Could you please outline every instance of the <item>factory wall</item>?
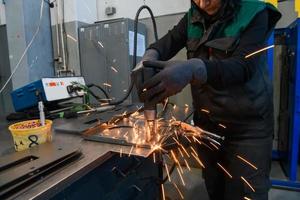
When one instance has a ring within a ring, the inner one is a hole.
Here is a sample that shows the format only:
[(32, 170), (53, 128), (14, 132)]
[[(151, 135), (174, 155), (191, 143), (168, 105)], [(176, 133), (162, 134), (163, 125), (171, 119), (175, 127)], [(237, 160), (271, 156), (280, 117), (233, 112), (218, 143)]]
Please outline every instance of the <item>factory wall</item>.
[(6, 111), (4, 112), (12, 112), (10, 96), (10, 91), (18, 88), (43, 77), (49, 77), (54, 75), (53, 59), (51, 35), (51, 30), (49, 10), (48, 4), (44, 3), (43, 14), (40, 24), (40, 12), (42, 0), (10, 0), (5, 2), (6, 16), (5, 15), (6, 21), (5, 31), (2, 31), (0, 38), (1, 43), (8, 45), (1, 45), (1, 50), (4, 52), (2, 56), (6, 56), (8, 58), (8, 62), (4, 60), (5, 62), (1, 63), (1, 74), (3, 73), (0, 85), (2, 87), (4, 83), (15, 68), (19, 62), (27, 47), (30, 43), (39, 26), (39, 31), (35, 39), (22, 60), (11, 81), (5, 91), (0, 95), (0, 99), (4, 100)]
[(285, 1), (278, 3), (278, 8), (282, 14), (282, 18), (280, 20), (277, 24), (276, 28), (285, 28), (290, 25), (296, 20), (298, 15), (297, 14), (295, 11), (295, 4), (294, 0), (288, 0), (290, 1)]
[[(8, 78), (11, 72), (9, 66), (10, 66), (9, 61), (8, 46), (6, 25), (0, 25), (0, 88)], [(8, 113), (13, 110), (12, 104), (10, 96), (10, 93), (12, 86), (10, 83), (0, 96), (0, 116), (4, 115)]]
[[(88, 24), (91, 24), (97, 21), (120, 18), (134, 18), (135, 15), (138, 8), (144, 4), (144, 0), (68, 0), (64, 0), (64, 6), (62, 2), (55, 3), (58, 8), (51, 9), (51, 18), (52, 30), (54, 53), (55, 57), (62, 57), (62, 43), (60, 33), (60, 27), (57, 27), (56, 24), (64, 22), (65, 27), (64, 27), (67, 37), (64, 37), (64, 46), (67, 51), (66, 60), (68, 70), (73, 70), (76, 75), (80, 75), (80, 68), (78, 36), (78, 28)], [(189, 1), (185, 0), (164, 0), (163, 2), (158, 0), (145, 0), (145, 3), (153, 9), (155, 16), (167, 15), (171, 13), (179, 13), (187, 10), (189, 6)], [(111, 6), (116, 7), (117, 11), (116, 14), (110, 17), (105, 15), (105, 8)], [(63, 65), (62, 63), (56, 62), (56, 69), (61, 70)], [(149, 17), (149, 14), (142, 12), (141, 18)], [(59, 33), (57, 34), (56, 29)]]
[(0, 25), (6, 24), (5, 9), (4, 2), (2, 1), (0, 1)]
[(12, 80), (13, 90), (30, 82), (37, 80), (42, 77), (49, 76), (53, 76), (53, 61), (52, 46), (50, 26), (49, 8), (47, 4), (44, 2), (43, 15), (40, 22), (40, 17), (41, 1), (31, 0), (11, 0), (6, 2), (6, 17), (8, 41), (10, 64), (11, 71), (13, 71), (20, 59), (26, 48), (30, 43), (40, 23), (39, 31), (36, 37), (23, 60), (22, 61), (20, 66)]
[[(110, 19), (126, 17), (126, 18), (130, 18), (134, 19), (136, 12), (140, 6), (146, 4), (152, 9), (155, 16), (160, 16), (172, 14), (180, 13), (184, 12), (188, 10), (190, 6), (190, 1), (188, 0), (132, 0), (98, 0), (97, 3), (98, 17), (98, 21), (100, 21)], [(105, 13), (105, 9), (108, 7), (115, 7), (116, 9), (116, 14), (111, 16), (107, 16)], [(141, 13), (141, 18), (145, 18), (149, 16), (150, 15), (146, 12), (142, 12), (144, 13)]]

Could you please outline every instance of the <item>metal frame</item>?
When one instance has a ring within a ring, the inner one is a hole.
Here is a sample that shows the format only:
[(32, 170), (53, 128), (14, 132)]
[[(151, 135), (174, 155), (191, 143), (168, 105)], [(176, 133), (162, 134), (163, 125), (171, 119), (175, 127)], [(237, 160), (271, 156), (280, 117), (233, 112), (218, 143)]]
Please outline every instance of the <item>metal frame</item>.
[[(290, 35), (288, 39), (288, 44), (295, 53), (295, 58), (294, 62), (295, 66), (294, 73), (294, 81), (293, 85), (292, 90), (293, 97), (292, 102), (293, 103), (291, 111), (292, 112), (291, 121), (290, 127), (291, 127), (290, 133), (289, 148), (288, 155), (287, 176), (288, 176), (286, 180), (272, 180), (272, 186), (282, 188), (296, 190), (300, 190), (300, 180), (297, 180), (297, 174), (299, 158), (300, 133), (300, 18), (299, 18), (290, 26), (288, 31)], [(276, 152), (273, 152), (273, 155), (276, 155)]]

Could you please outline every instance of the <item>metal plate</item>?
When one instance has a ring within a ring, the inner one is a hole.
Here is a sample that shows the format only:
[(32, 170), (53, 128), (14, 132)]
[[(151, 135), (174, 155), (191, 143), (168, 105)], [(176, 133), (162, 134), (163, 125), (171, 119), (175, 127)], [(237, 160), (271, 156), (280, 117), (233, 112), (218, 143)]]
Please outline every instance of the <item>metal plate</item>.
[(14, 195), (27, 187), (31, 184), (44, 177), (50, 173), (69, 163), (80, 156), (80, 152), (79, 148), (67, 146), (63, 144), (47, 143), (32, 148), (28, 150), (7, 155), (0, 158), (0, 199), (7, 198), (12, 195)]
[(72, 119), (68, 122), (57, 126), (54, 128), (56, 131), (69, 133), (74, 134), (80, 134), (100, 124), (106, 123), (114, 117), (114, 116), (119, 115), (125, 112), (125, 111), (136, 110), (142, 106), (137, 104), (138, 105), (126, 105), (118, 106), (115, 108), (109, 111), (98, 113), (87, 114), (77, 118), (78, 119)]
[[(146, 134), (144, 122), (143, 112), (137, 110), (131, 110), (126, 113), (133, 113), (132, 115), (120, 116), (119, 120), (115, 115), (115, 119), (111, 120), (115, 122), (109, 125), (105, 124), (102, 124), (92, 128), (83, 133), (83, 137), (87, 140), (97, 141), (100, 142), (130, 146), (136, 146), (146, 148), (150, 148), (152, 144), (146, 141)], [(158, 109), (161, 117), (158, 121), (158, 127), (163, 127), (170, 119), (174, 119), (182, 121), (186, 120), (191, 114), (192, 110), (188, 107), (168, 106), (165, 112), (162, 112), (162, 107)], [(156, 139), (159, 140), (159, 138)]]

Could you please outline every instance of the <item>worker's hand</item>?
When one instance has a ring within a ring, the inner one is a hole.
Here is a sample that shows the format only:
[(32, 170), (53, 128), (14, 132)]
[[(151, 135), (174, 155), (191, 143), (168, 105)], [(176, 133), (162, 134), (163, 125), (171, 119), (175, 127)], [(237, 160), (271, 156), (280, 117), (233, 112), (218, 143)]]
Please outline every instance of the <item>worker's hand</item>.
[(146, 101), (152, 104), (156, 104), (161, 102), (165, 99), (180, 92), (187, 84), (198, 85), (200, 86), (207, 82), (207, 72), (206, 67), (204, 63), (201, 59), (191, 59), (186, 61), (165, 61), (167, 62), (159, 61), (146, 61), (142, 64), (147, 68), (148, 67), (161, 68), (162, 70), (151, 79), (145, 82), (143, 86), (143, 91), (141, 95), (141, 99), (144, 103)]
[(154, 49), (148, 49), (145, 53), (142, 59), (136, 66), (133, 70), (131, 74), (132, 81), (133, 81), (136, 86), (139, 97), (140, 97), (141, 94), (143, 89), (142, 87), (145, 82), (146, 81), (154, 76), (157, 72), (158, 71), (152, 68), (145, 68), (143, 64), (144, 61), (155, 61), (159, 59), (159, 53)]

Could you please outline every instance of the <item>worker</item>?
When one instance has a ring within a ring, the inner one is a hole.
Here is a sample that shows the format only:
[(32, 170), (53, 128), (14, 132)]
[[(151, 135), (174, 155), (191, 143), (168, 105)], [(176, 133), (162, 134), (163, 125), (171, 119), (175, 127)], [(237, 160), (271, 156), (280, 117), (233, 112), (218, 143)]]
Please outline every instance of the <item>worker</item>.
[[(272, 87), (266, 61), (266, 52), (247, 57), (252, 53), (266, 46), (267, 41), (281, 15), (273, 5), (257, 0), (192, 0), (191, 7), (177, 25), (158, 41), (151, 45), (147, 50), (142, 60), (143, 67), (132, 74), (135, 81), (141, 101), (148, 101), (154, 105), (173, 95), (177, 94), (190, 84), (192, 93), (194, 112), (194, 125), (226, 137), (220, 150), (213, 151), (206, 147), (199, 145), (199, 156), (204, 162), (203, 175), (208, 193), (211, 200), (239, 200), (244, 199), (267, 200), (270, 187), (270, 182), (269, 178), (270, 170), (274, 120), (273, 118)], [(148, 80), (144, 81), (140, 78), (142, 73), (149, 68), (163, 69), (158, 73)], [(184, 46), (187, 50), (187, 61), (169, 60), (178, 53)]]

